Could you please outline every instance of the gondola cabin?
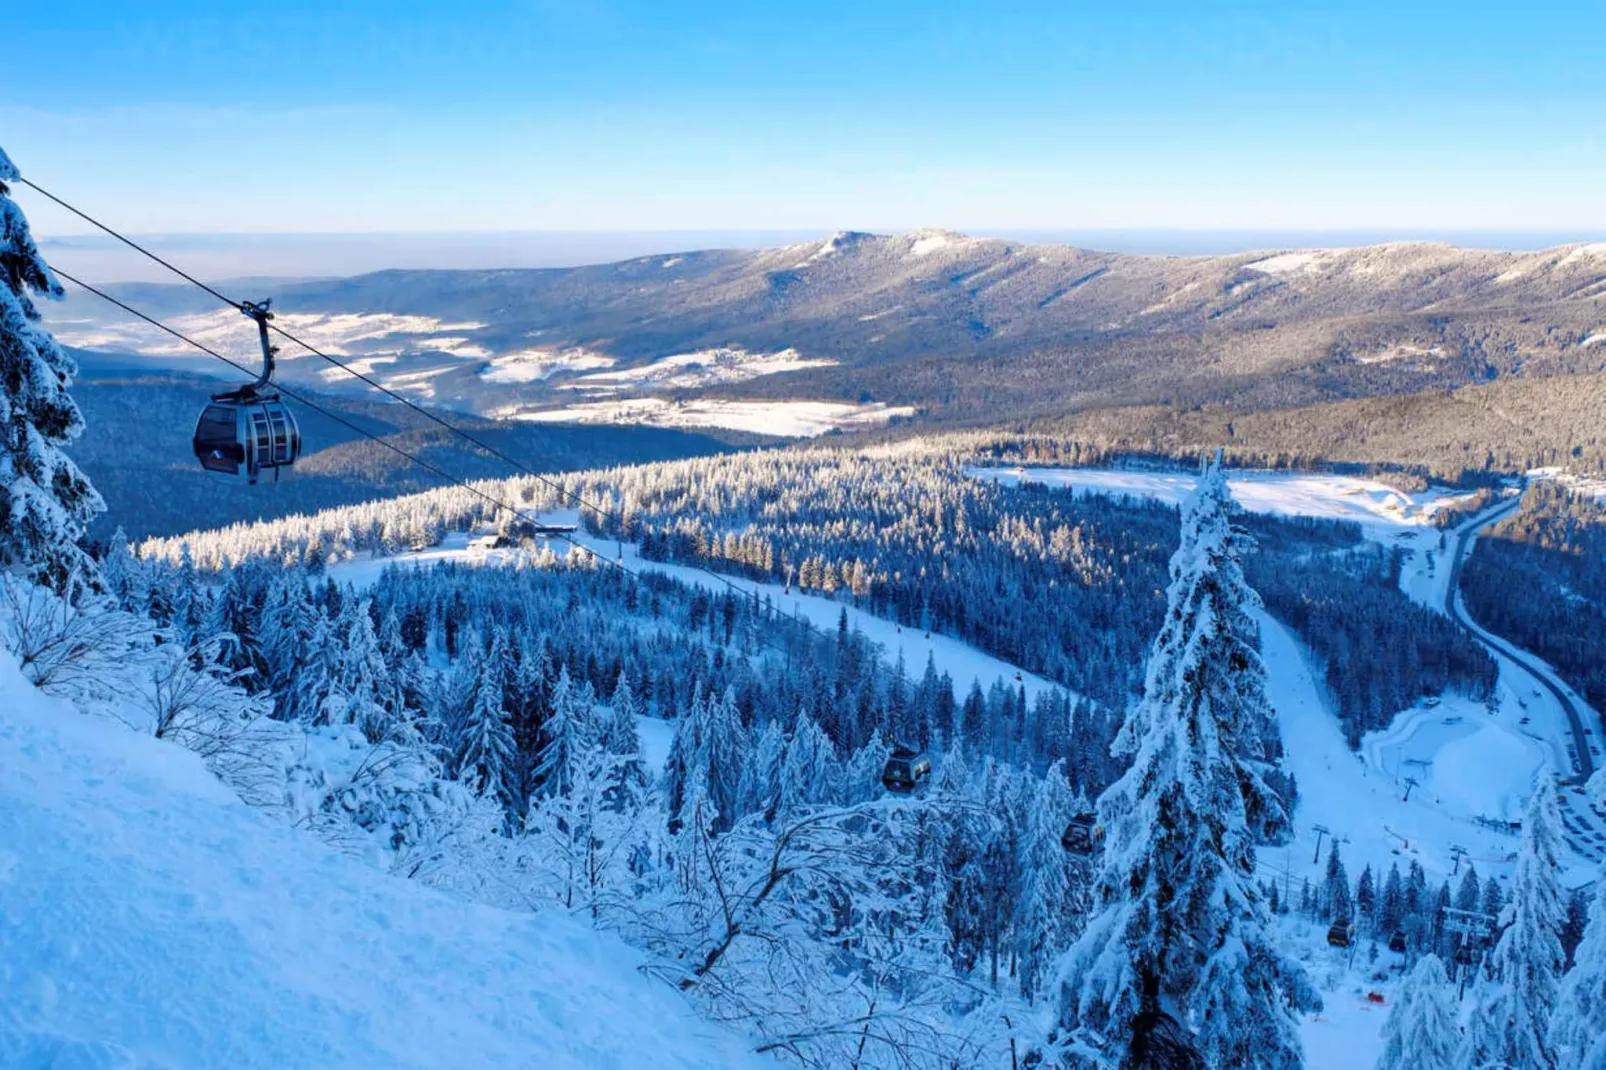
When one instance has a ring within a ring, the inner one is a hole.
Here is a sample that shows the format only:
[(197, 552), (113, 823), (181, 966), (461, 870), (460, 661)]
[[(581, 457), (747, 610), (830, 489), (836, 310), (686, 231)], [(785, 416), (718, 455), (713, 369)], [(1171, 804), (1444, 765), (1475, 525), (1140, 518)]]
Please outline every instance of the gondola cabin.
[(240, 311), (258, 324), (264, 370), (255, 382), (227, 392), (213, 395), (197, 422), (192, 439), (192, 448), (203, 469), (217, 475), (255, 485), (263, 473), (271, 470), (276, 482), (281, 469), (292, 467), (301, 453), (301, 435), (294, 417), (271, 386), (275, 351), (268, 338), (269, 302), (241, 302)]
[(206, 471), (252, 484), (257, 483), (264, 472), (271, 472), (276, 482), (280, 470), (291, 467), (300, 456), (301, 436), (294, 417), (274, 393), (262, 394), (250, 386), (237, 391), (214, 395), (198, 420), (193, 437), (194, 454)]
[(1089, 812), (1075, 815), (1062, 833), (1062, 848), (1072, 854), (1086, 856), (1093, 854), (1103, 838), (1103, 828), (1097, 825), (1095, 815)]
[(1407, 938), (1405, 933), (1401, 930), (1396, 930), (1391, 935), (1388, 942), (1389, 951), (1399, 954), (1405, 953), (1407, 949)]
[(932, 766), (929, 757), (899, 746), (893, 751), (884, 768), (882, 782), (887, 791), (901, 794), (910, 794), (931, 774)]
[(1341, 921), (1334, 921), (1330, 927), (1327, 936), (1327, 942), (1333, 947), (1346, 948), (1351, 945), (1354, 935), (1354, 927), (1352, 923)]

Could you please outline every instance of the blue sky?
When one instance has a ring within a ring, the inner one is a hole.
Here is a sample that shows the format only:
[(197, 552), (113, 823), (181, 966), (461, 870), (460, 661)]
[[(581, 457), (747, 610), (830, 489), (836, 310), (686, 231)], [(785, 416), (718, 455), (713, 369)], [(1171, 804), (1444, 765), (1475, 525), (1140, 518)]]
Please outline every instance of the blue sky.
[[(964, 230), (1140, 228), (1144, 229), (1606, 230), (1606, 3), (1203, 3), (623, 2), (592, 0), (228, 4), (77, 0), (8, 9), (0, 141), (28, 176), (141, 232), (951, 228)], [(80, 230), (20, 193), (43, 234)]]

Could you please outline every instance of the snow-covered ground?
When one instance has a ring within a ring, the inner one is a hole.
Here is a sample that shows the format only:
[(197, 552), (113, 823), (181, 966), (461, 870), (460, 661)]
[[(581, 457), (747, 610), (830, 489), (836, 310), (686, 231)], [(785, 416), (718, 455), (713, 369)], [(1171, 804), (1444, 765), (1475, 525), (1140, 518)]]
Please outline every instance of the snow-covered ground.
[(639, 974), (639, 954), (558, 911), (529, 916), (478, 906), (374, 870), (241, 804), (191, 753), (45, 697), (22, 679), (10, 654), (0, 653), (0, 1066), (21, 1068), (316, 1067), (702, 1067), (750, 1065), (741, 1039), (698, 1017), (675, 992)]
[(1549, 760), (1546, 748), (1540, 739), (1518, 732), (1488, 713), (1483, 705), (1452, 696), (1436, 707), (1416, 707), (1398, 714), (1387, 730), (1367, 735), (1362, 742), (1362, 753), (1368, 764), (1403, 786), (1409, 778), (1419, 782), (1413, 790), (1451, 814), (1464, 817), (1483, 816), (1501, 821), (1519, 821), (1536, 772)]
[(655, 773), (664, 769), (667, 763), (675, 732), (675, 723), (654, 717), (637, 715), (637, 727), (641, 757), (647, 768)]
[[(1262, 513), (1356, 521), (1374, 538), (1397, 537), (1403, 532), (1422, 528), (1421, 537), (1428, 538), (1436, 511), (1468, 496), (1438, 487), (1419, 493), (1405, 492), (1368, 478), (1337, 475), (1262, 471), (1237, 471), (1228, 479), (1234, 498), (1246, 510)], [(1072, 493), (1138, 497), (1178, 504), (1193, 490), (1197, 477), (1187, 473), (1140, 470), (1082, 468), (972, 468), (969, 473), (978, 478), (1009, 483), (1027, 481), (1071, 489)]]
[(665, 427), (716, 427), (786, 437), (814, 437), (836, 429), (882, 424), (896, 417), (913, 415), (913, 408), (875, 403), (858, 404), (817, 401), (774, 401), (702, 399), (679, 402), (651, 397), (581, 403), (542, 411), (496, 413), (504, 418), (540, 422), (637, 424)]

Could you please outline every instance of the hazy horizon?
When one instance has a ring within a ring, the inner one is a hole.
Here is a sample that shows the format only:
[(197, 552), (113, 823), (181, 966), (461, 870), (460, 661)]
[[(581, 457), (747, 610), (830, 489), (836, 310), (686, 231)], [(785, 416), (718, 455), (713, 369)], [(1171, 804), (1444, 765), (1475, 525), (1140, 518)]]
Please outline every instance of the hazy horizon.
[[(772, 230), (732, 229), (325, 232), (266, 232), (146, 234), (135, 236), (155, 251), (181, 259), (180, 268), (210, 279), (332, 277), (395, 269), (473, 270), (563, 268), (703, 250), (767, 248), (822, 239), (835, 231), (820, 229)], [(1349, 247), (1400, 241), (1435, 241), (1468, 248), (1529, 252), (1568, 244), (1606, 240), (1606, 230), (1445, 230), (1394, 228), (1339, 229), (1001, 228), (960, 232), (976, 237), (1072, 245), (1104, 251), (1143, 255), (1204, 256), (1290, 249)], [(40, 249), (66, 270), (91, 282), (169, 282), (177, 278), (105, 235), (41, 235)], [(906, 228), (879, 228), (876, 233), (899, 233)]]

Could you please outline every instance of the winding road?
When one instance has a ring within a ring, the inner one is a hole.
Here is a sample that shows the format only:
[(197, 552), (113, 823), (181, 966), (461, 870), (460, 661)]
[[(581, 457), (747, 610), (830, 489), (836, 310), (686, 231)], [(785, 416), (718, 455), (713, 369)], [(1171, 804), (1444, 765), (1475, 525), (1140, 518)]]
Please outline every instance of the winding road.
[(1567, 789), (1584, 784), (1595, 773), (1596, 765), (1591, 748), (1595, 715), (1548, 666), (1539, 659), (1480, 626), (1468, 616), (1458, 587), (1461, 572), (1479, 532), (1520, 509), (1520, 497), (1500, 502), (1453, 529), (1453, 560), (1444, 593), (1443, 611), (1480, 641), (1497, 659), (1502, 658), (1528, 676), (1553, 697), (1566, 718), (1573, 754), (1569, 777), (1560, 777), (1562, 810), (1569, 843), (1579, 854), (1594, 861), (1606, 856), (1606, 817), (1583, 796)]

